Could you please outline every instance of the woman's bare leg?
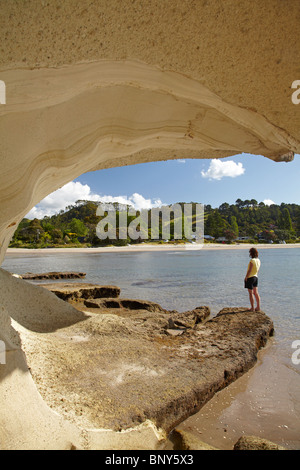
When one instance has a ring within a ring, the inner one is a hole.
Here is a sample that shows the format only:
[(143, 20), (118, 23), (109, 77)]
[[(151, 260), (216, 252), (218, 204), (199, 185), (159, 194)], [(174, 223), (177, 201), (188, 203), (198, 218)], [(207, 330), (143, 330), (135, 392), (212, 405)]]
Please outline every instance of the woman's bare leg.
[(254, 298), (253, 291), (252, 289), (248, 289), (249, 297), (251, 308), (248, 310), (253, 311), (254, 311)]
[(259, 311), (260, 309), (260, 298), (257, 287), (254, 287), (253, 289), (253, 293), (255, 297), (257, 305), (256, 309), (254, 310)]

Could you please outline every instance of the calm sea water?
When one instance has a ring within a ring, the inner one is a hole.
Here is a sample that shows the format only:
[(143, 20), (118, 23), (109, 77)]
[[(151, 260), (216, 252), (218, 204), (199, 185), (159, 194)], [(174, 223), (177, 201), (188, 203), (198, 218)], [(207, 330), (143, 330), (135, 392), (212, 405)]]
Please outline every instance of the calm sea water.
[[(58, 271), (83, 271), (87, 273), (86, 278), (81, 282), (89, 282), (118, 285), (121, 289), (121, 296), (156, 301), (165, 308), (181, 311), (189, 310), (202, 305), (209, 305), (214, 316), (222, 307), (241, 306), (249, 306), (247, 290), (242, 285), (249, 261), (247, 248), (244, 250), (214, 250), (154, 252), (90, 253), (56, 253), (46, 252), (42, 255), (29, 251), (27, 255), (8, 254), (5, 259), (2, 268), (15, 273)], [(259, 290), (261, 297), (261, 307), (272, 319), (275, 325), (276, 341), (287, 360), (291, 358), (291, 342), (300, 339), (300, 298), (299, 291), (300, 269), (300, 248), (260, 249), (261, 268), (259, 278)]]
[[(99, 253), (55, 253), (48, 250), (42, 255), (31, 251), (21, 255), (9, 253), (1, 267), (13, 273), (60, 271), (82, 271), (87, 273), (85, 280), (73, 282), (88, 282), (120, 286), (121, 296), (155, 301), (167, 309), (175, 309), (182, 312), (203, 305), (209, 305), (213, 316), (225, 307), (249, 306), (248, 294), (243, 282), (249, 260), (248, 249), (242, 250), (206, 250), (192, 251)], [(299, 291), (300, 269), (300, 248), (259, 249), (261, 264), (259, 276), (259, 290), (261, 298), (261, 307), (274, 322), (275, 334), (270, 352), (264, 354), (263, 365), (256, 369), (257, 380), (250, 382), (245, 394), (238, 394), (231, 406), (224, 410), (216, 422), (212, 424), (213, 430), (209, 436), (217, 434), (216, 429), (220, 428), (220, 420), (226, 419), (235, 429), (243, 409), (247, 409), (246, 423), (248, 418), (251, 423), (248, 433), (258, 435), (259, 429), (263, 437), (268, 437), (292, 449), (300, 449), (300, 365), (294, 364), (291, 357), (295, 351), (292, 347), (293, 342), (300, 339), (300, 298)], [(196, 432), (198, 420), (202, 418), (200, 439), (203, 439), (203, 417), (196, 415), (191, 429)], [(219, 449), (223, 440), (223, 436), (216, 444)], [(251, 396), (255, 396), (255, 401), (251, 402)], [(244, 396), (247, 402), (241, 404)], [(264, 409), (264, 420), (261, 414)]]

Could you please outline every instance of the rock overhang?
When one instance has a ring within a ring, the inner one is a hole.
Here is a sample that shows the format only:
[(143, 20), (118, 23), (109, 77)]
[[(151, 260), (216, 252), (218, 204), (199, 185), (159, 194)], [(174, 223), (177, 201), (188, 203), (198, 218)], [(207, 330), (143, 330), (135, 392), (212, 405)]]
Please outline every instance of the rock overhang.
[[(86, 171), (171, 158), (220, 158), (243, 152), (259, 154), (278, 161), (289, 161), (294, 153), (300, 153), (300, 109), (291, 100), (293, 82), (300, 78), (298, 41), (300, 20), (300, 3), (292, 1), (253, 0), (250, 6), (248, 1), (190, 0), (170, 1), (92, 0), (30, 0), (26, 1), (0, 0), (2, 22), (0, 36), (2, 47), (0, 61), (0, 79), (6, 84), (6, 105), (0, 105), (1, 161), (0, 190), (0, 264), (3, 259), (11, 237), (22, 217), (43, 197)], [(6, 425), (10, 422), (14, 440), (8, 444), (13, 447), (20, 445), (17, 429), (24, 429), (23, 413), (27, 414), (25, 421), (31, 432), (26, 434), (37, 449), (45, 445), (40, 436), (42, 422), (49, 435), (49, 422), (55, 431), (49, 437), (75, 434), (46, 409), (35, 389), (28, 373), (20, 379), (12, 359), (8, 364), (12, 371), (6, 376), (13, 381), (0, 390), (8, 398), (7, 419), (0, 417)], [(12, 422), (10, 413), (16, 412), (20, 386), (25, 391), (22, 395), (22, 422), (19, 427)], [(13, 346), (15, 338), (8, 315), (1, 309), (1, 323)], [(38, 410), (40, 421), (29, 427), (31, 409)], [(19, 354), (19, 370), (26, 370), (22, 351), (11, 351), (10, 355)], [(57, 447), (66, 444), (54, 441)], [(15, 301), (20, 301), (20, 290)]]
[(138, 2), (133, 0), (63, 1), (30, 0), (25, 3), (6, 0), (1, 4), (3, 22), (0, 33), (2, 48), (0, 60), (0, 78), (6, 86), (6, 105), (0, 105), (1, 158), (0, 193), (0, 262), (19, 222), (34, 205), (50, 193), (87, 171), (145, 162), (179, 158), (221, 158), (244, 152), (263, 155), (276, 161), (290, 161), (300, 150), (300, 122), (299, 109), (292, 100), (293, 84), (299, 77), (299, 50), (297, 42), (300, 20), (300, 6), (297, 2), (266, 0), (262, 6), (259, 0), (253, 2), (229, 0), (225, 2), (200, 0), (179, 2), (154, 0)]

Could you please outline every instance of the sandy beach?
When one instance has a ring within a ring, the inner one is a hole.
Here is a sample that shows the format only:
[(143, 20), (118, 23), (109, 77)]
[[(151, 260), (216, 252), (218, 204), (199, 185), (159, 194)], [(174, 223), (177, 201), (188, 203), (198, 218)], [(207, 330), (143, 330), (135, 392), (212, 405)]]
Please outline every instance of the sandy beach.
[[(247, 250), (253, 246), (252, 244), (232, 244), (232, 245), (212, 243), (204, 244), (171, 244), (158, 245), (154, 244), (141, 243), (137, 245), (117, 246), (96, 247), (90, 248), (85, 248), (81, 247), (77, 248), (48, 248), (38, 249), (16, 248), (7, 248), (7, 254), (27, 254), (32, 252), (36, 254), (57, 253), (91, 253), (128, 252), (151, 251), (190, 251), (203, 249), (204, 250)], [(294, 243), (296, 244), (263, 244), (255, 245), (258, 250), (263, 249), (295, 248), (300, 248), (300, 244)]]

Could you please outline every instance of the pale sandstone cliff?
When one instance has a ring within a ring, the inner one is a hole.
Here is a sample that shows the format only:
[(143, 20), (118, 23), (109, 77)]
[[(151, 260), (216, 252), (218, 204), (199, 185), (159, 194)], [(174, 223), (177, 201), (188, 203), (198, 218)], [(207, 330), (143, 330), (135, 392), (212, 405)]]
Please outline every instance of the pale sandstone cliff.
[(109, 167), (173, 158), (215, 158), (245, 152), (264, 155), (275, 160), (290, 160), (300, 149), (299, 109), (291, 100), (291, 85), (299, 76), (299, 51), (300, 5), (293, 0), (242, 1), (170, 0), (134, 1), (130, 0), (30, 1), (1, 0), (1, 36), (0, 79), (6, 83), (6, 105), (0, 105), (1, 174), (0, 180), (0, 263), (18, 222), (33, 206), (48, 194), (84, 172)]
[[(204, 0), (97, 0), (40, 0), (0, 0), (1, 15), (0, 40), (0, 79), (6, 83), (6, 105), (0, 105), (0, 264), (3, 259), (11, 237), (23, 216), (38, 202), (48, 194), (86, 171), (157, 160), (180, 158), (217, 158), (244, 152), (263, 155), (276, 161), (287, 161), (300, 151), (299, 108), (291, 102), (293, 80), (299, 79), (299, 46), (300, 4), (293, 0), (236, 1)], [(0, 401), (5, 404), (1, 416), (0, 444), (2, 448), (32, 447), (39, 448), (63, 447), (83, 439), (81, 433), (77, 440), (75, 431), (43, 403), (29, 374), (17, 334), (1, 298), (0, 311), (1, 330), (0, 337), (10, 350), (6, 366), (1, 365)], [(20, 281), (16, 284), (3, 274), (1, 280), (3, 292), (12, 290), (15, 310), (24, 308), (22, 314), (28, 319), (33, 310), (66, 309), (45, 294), (43, 298)], [(126, 432), (115, 445), (129, 446)], [(102, 446), (109, 445), (101, 436)], [(95, 437), (94, 446), (100, 445)]]

